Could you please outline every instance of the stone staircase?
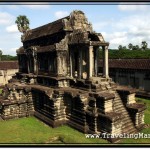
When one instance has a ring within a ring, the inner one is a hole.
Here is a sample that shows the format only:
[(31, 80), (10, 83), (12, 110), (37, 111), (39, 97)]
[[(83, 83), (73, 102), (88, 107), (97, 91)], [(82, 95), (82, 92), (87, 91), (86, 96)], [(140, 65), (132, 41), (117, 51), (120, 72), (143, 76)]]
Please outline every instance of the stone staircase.
[(122, 133), (126, 133), (130, 134), (138, 132), (137, 131), (137, 129), (135, 128), (133, 123), (128, 112), (121, 99), (118, 93), (116, 92), (118, 91), (114, 91), (115, 97), (113, 105), (114, 112), (119, 113), (121, 113), (123, 117), (122, 120), (123, 124), (122, 125)]

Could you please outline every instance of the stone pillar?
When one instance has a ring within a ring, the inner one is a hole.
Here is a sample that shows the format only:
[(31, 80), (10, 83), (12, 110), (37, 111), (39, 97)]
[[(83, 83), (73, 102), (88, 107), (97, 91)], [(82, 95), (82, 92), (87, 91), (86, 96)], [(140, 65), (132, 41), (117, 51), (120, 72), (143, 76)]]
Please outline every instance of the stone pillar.
[(97, 77), (98, 69), (98, 64), (97, 66), (98, 61), (97, 63), (98, 59), (98, 48), (96, 48), (95, 53), (95, 61), (94, 59), (95, 64), (95, 68), (94, 73), (95, 71), (94, 75), (95, 73), (95, 77)]
[(56, 60), (57, 62), (57, 75), (59, 76), (61, 72), (60, 63), (61, 63), (61, 59), (59, 53), (57, 52)]
[(34, 60), (34, 74), (37, 74), (37, 61), (35, 57), (33, 58)]
[(37, 48), (36, 47), (32, 47), (32, 51), (33, 61), (33, 70), (34, 74), (37, 74)]
[(65, 50), (65, 52), (60, 51), (62, 52), (57, 52), (57, 75), (60, 76), (66, 76), (67, 71), (66, 58), (67, 58), (66, 55), (67, 54)]
[(78, 57), (79, 63), (79, 71), (77, 72), (79, 72), (78, 76), (80, 80), (81, 79), (82, 73), (82, 50), (80, 50), (79, 53), (79, 59)]
[(89, 62), (88, 60), (89, 69), (88, 74), (89, 78), (92, 77), (93, 71), (93, 66), (94, 62), (93, 61), (93, 46), (89, 46), (89, 57), (88, 55)]
[(108, 67), (108, 46), (104, 46), (102, 47), (103, 49), (103, 77), (108, 78), (109, 76), (108, 70), (109, 72)]
[(72, 59), (72, 54), (70, 50), (70, 57), (69, 55), (70, 59), (70, 77), (74, 76), (72, 74), (72, 62), (73, 64)]

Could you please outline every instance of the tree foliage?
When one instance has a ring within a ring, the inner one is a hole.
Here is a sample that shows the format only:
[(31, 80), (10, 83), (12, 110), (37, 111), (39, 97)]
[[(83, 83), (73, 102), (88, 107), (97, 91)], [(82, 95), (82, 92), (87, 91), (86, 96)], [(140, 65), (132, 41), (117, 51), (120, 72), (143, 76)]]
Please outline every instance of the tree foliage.
[(1, 60), (2, 61), (17, 61), (18, 60), (17, 56), (6, 55), (2, 55)]
[[(109, 49), (109, 58), (112, 59), (150, 59), (150, 50), (144, 50), (140, 51), (142, 50), (137, 51), (131, 50), (113, 50)], [(101, 50), (99, 53), (99, 57), (102, 58), (103, 56), (103, 54)]]
[(121, 45), (119, 45), (118, 48), (118, 50), (123, 50), (123, 46)]
[(29, 28), (29, 19), (24, 15), (19, 15), (16, 20), (15, 23), (17, 24), (18, 30), (24, 34), (25, 32), (26, 34), (26, 32)]
[(17, 61), (18, 60), (17, 56), (5, 55), (4, 56), (2, 50), (0, 50), (0, 61)]
[(132, 43), (129, 43), (128, 47), (130, 51), (131, 49), (132, 51), (133, 46)]
[(147, 49), (148, 45), (149, 44), (145, 41), (142, 41), (141, 46), (142, 49), (145, 50)]
[(128, 44), (128, 48), (125, 46), (119, 45), (118, 50), (150, 50), (148, 47), (148, 43), (146, 41), (142, 41), (141, 43), (141, 47), (138, 45), (134, 45), (131, 43)]
[(2, 58), (2, 54), (3, 54), (1, 49), (0, 52), (0, 62)]

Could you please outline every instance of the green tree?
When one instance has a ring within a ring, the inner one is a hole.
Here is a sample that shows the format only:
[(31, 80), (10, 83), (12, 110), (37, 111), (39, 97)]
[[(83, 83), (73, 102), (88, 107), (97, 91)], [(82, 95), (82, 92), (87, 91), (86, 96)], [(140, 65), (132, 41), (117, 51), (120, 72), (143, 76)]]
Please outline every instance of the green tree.
[(140, 49), (139, 45), (135, 45), (136, 50), (140, 50)]
[(130, 42), (128, 46), (129, 50), (132, 50), (133, 46)]
[(0, 50), (0, 62), (2, 59), (2, 50)]
[(137, 47), (133, 45), (132, 50), (137, 50)]
[(4, 61), (11, 61), (18, 60), (17, 57), (17, 56), (6, 55), (2, 55), (1, 60)]
[(142, 41), (141, 46), (142, 49), (145, 50), (147, 49), (148, 45), (149, 44), (145, 41)]
[(127, 50), (127, 47), (125, 46), (122, 47), (123, 50)]
[(15, 22), (17, 25), (19, 31), (24, 34), (25, 32), (26, 34), (26, 32), (29, 28), (29, 19), (24, 15), (19, 15), (16, 20)]
[(120, 44), (118, 47), (118, 50), (122, 50), (123, 48), (122, 44), (121, 46)]

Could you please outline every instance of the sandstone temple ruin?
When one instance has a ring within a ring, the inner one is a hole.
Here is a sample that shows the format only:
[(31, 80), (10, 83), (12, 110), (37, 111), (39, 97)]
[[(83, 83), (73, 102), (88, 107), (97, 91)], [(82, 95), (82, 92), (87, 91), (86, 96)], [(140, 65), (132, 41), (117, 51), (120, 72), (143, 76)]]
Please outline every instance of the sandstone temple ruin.
[[(121, 88), (116, 85), (109, 76), (108, 59), (108, 49), (109, 43), (104, 40), (102, 34), (94, 32), (91, 24), (90, 24), (82, 11), (73, 11), (70, 15), (66, 17), (40, 27), (30, 30), (25, 34), (22, 37), (23, 46), (17, 50), (19, 65), (19, 71), (10, 81), (3, 90), (3, 94), (0, 100), (0, 117), (4, 120), (29, 116), (33, 115), (53, 127), (57, 127), (61, 125), (66, 124), (85, 133), (107, 133), (111, 134), (130, 133), (138, 132), (144, 126), (144, 111), (146, 108), (144, 104), (140, 103), (136, 103), (134, 90), (125, 88)], [(101, 47), (103, 51), (103, 71), (99, 76), (97, 63), (98, 61), (98, 51)]]

